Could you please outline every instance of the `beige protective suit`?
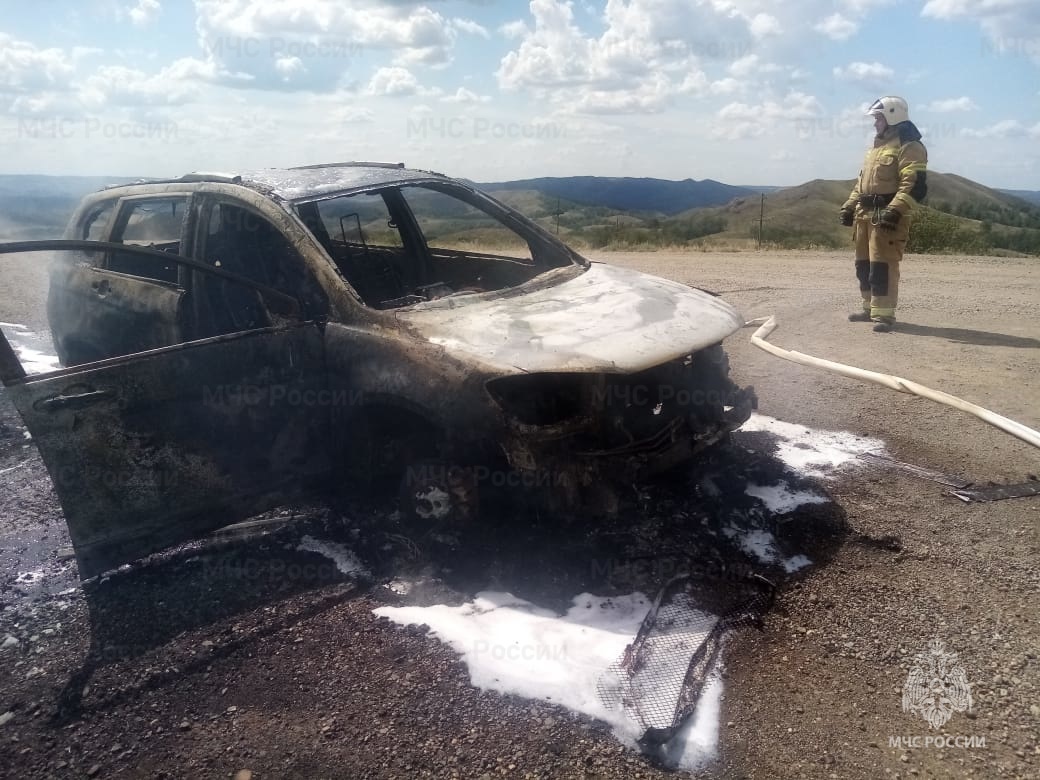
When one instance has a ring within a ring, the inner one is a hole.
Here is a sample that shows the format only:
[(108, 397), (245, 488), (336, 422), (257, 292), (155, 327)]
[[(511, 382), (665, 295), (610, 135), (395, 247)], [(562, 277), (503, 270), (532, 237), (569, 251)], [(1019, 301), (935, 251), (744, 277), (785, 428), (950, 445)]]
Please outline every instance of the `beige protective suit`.
[[(900, 125), (888, 127), (883, 133), (875, 138), (873, 148), (868, 150), (863, 166), (844, 208), (855, 208), (854, 232), (856, 268), (864, 309), (872, 318), (890, 322), (894, 321), (898, 296), (899, 268), (909, 233), (912, 210), (916, 204), (914, 195), (923, 190), (928, 152), (919, 140), (902, 140)], [(893, 230), (880, 226), (880, 214), (887, 207), (902, 215)], [(912, 136), (920, 136), (915, 127)]]

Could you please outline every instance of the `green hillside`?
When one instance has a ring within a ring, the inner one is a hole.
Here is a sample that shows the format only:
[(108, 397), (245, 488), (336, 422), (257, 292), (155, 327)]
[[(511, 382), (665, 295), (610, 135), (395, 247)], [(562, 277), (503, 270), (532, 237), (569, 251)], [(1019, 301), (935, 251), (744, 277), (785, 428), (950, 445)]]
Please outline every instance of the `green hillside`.
[[(630, 213), (590, 213), (589, 207), (561, 206), (560, 236), (582, 248), (650, 249), (668, 246), (678, 247), (747, 249), (761, 245), (772, 248), (846, 248), (850, 241), (850, 231), (837, 223), (837, 212), (851, 191), (853, 181), (816, 180), (795, 187), (783, 188), (761, 195), (737, 198), (725, 206), (692, 209), (671, 217), (659, 214), (643, 214), (636, 218)], [(1040, 254), (1040, 207), (1013, 195), (997, 191), (956, 175), (929, 172), (929, 196), (916, 212), (909, 249), (916, 252), (1009, 253)], [(544, 225), (554, 212), (555, 201), (543, 196), (540, 201), (528, 191), (525, 212), (536, 216)]]

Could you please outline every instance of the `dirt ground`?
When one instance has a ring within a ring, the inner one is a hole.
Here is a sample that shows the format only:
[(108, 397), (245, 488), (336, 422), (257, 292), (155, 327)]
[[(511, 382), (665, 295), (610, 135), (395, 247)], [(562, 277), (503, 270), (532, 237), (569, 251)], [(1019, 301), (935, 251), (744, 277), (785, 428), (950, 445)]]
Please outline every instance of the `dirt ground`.
[[(611, 547), (621, 530), (660, 556), (645, 571), (675, 571), (665, 548), (706, 555), (691, 517), (709, 521), (727, 508), (707, 501), (682, 505), (681, 484), (662, 487), (616, 530), (505, 524), (454, 545), (415, 544), (394, 528), (386, 503), (292, 508), (310, 533), (342, 534), (374, 569), (373, 582), (347, 582), (326, 559), (289, 550), (292, 530), (243, 539), (232, 535), (122, 572), (84, 592), (62, 550), (69, 542), (45, 471), (12, 408), (0, 397), (0, 777), (680, 777), (617, 743), (606, 727), (552, 705), (476, 690), (456, 654), (420, 629), (401, 629), (371, 614), (374, 607), (400, 600), (381, 583), (403, 573), (432, 581), (418, 599), (463, 598), (493, 583), (542, 605), (559, 608), (583, 588), (628, 592), (651, 582), (604, 581), (582, 555), (622, 561), (635, 543)], [(811, 536), (817, 565), (784, 581), (760, 631), (745, 631), (727, 648), (719, 756), (695, 775), (708, 778), (1036, 777), (1040, 772), (1040, 627), (1037, 623), (1040, 497), (968, 504), (951, 497), (945, 485), (873, 464), (818, 485), (833, 499), (825, 511), (787, 517), (789, 536)], [(602, 259), (719, 292), (749, 319), (775, 313), (781, 322), (771, 341), (786, 348), (899, 376), (960, 396), (1035, 428), (1040, 408), (1040, 264), (1034, 259), (911, 256), (904, 261), (898, 327), (886, 335), (844, 318), (860, 304), (848, 253), (608, 253)], [(760, 412), (787, 422), (881, 438), (891, 457), (978, 483), (1023, 483), (1040, 473), (1040, 452), (978, 420), (922, 399), (784, 362), (750, 345), (750, 328), (725, 343), (735, 380), (756, 386)], [(938, 731), (902, 707), (902, 689), (914, 657), (935, 637), (959, 655), (974, 703)], [(731, 477), (775, 466), (767, 437), (741, 435), (710, 467)], [(39, 275), (23, 272), (16, 288), (6, 276), (0, 320), (39, 327)], [(974, 747), (924, 747), (925, 736), (966, 737)]]
[[(828, 488), (847, 515), (852, 539), (899, 538), (899, 551), (850, 540), (828, 564), (786, 590), (761, 639), (739, 660), (732, 659), (720, 762), (712, 771), (723, 777), (1031, 777), (1040, 773), (1040, 729), (1037, 604), (1040, 581), (1040, 497), (967, 505), (945, 494), (943, 486), (890, 470), (862, 471)], [(611, 260), (721, 293), (749, 319), (775, 313), (781, 322), (770, 341), (789, 349), (907, 378), (976, 403), (1037, 429), (1040, 425), (1040, 327), (1033, 314), (1040, 296), (1040, 266), (1035, 259), (911, 255), (903, 261), (898, 327), (892, 334), (874, 334), (869, 325), (844, 321), (860, 302), (847, 253), (770, 253), (696, 256), (612, 255)], [(761, 411), (779, 419), (825, 429), (842, 429), (881, 438), (894, 458), (982, 483), (1022, 483), (1040, 473), (1038, 450), (969, 416), (922, 399), (781, 361), (750, 345), (747, 332), (726, 342), (736, 376), (757, 388)], [(986, 737), (986, 749), (889, 749), (889, 736), (927, 735), (927, 724), (901, 712), (901, 690), (911, 658), (934, 636), (957, 651), (973, 685), (973, 717), (947, 723), (949, 734)]]

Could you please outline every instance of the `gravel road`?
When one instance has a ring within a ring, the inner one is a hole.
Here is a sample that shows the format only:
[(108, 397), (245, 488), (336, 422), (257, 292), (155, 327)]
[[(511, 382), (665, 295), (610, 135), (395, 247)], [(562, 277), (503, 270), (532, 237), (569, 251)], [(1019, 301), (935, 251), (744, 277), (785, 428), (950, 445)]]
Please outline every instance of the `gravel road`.
[[(724, 777), (1032, 777), (1040, 773), (1040, 724), (1037, 622), (1040, 498), (967, 505), (948, 496), (940, 485), (888, 469), (861, 472), (830, 487), (831, 495), (847, 514), (851, 536), (833, 560), (784, 593), (761, 640), (733, 662), (720, 761), (713, 771)], [(844, 314), (858, 307), (858, 294), (847, 254), (771, 253), (697, 257), (626, 255), (609, 259), (720, 292), (748, 318), (776, 314), (781, 324), (771, 340), (781, 347), (900, 376), (958, 396), (1040, 429), (1040, 326), (1034, 314), (1040, 295), (1040, 266), (1035, 258), (911, 256), (904, 261), (897, 331), (875, 335), (866, 324), (844, 322)], [(750, 345), (746, 338), (732, 338), (727, 346), (737, 377), (756, 386), (763, 411), (780, 419), (826, 429), (842, 429), (883, 439), (892, 457), (981, 483), (1022, 483), (1040, 473), (1038, 450), (967, 415), (921, 399), (781, 361)], [(901, 690), (914, 656), (935, 636), (957, 653), (974, 688), (971, 717), (954, 716), (942, 733), (986, 738), (986, 749), (889, 748), (889, 738), (935, 735), (925, 722), (901, 711)], [(898, 551), (872, 541), (898, 538)]]
[[(458, 655), (421, 629), (396, 627), (371, 611), (402, 599), (381, 584), (401, 574), (430, 581), (413, 600), (460, 602), (491, 583), (557, 610), (583, 588), (615, 589), (654, 583), (597, 581), (581, 554), (619, 555), (605, 531), (517, 524), (476, 532), (458, 545), (416, 545), (396, 529), (385, 497), (344, 507), (294, 506), (295, 524), (264, 536), (221, 538), (113, 576), (83, 593), (72, 562), (60, 555), (69, 541), (44, 470), (13, 409), (0, 397), (0, 775), (8, 777), (619, 777), (683, 777), (618, 744), (607, 726), (549, 704), (475, 689)], [(743, 631), (727, 648), (718, 755), (694, 776), (712, 778), (1036, 777), (1040, 772), (1039, 497), (964, 504), (939, 483), (871, 464), (815, 485), (832, 500), (826, 507), (786, 516), (788, 537), (811, 537), (817, 565), (786, 579), (760, 631)], [(771, 341), (786, 348), (899, 376), (966, 398), (1032, 427), (1040, 427), (1040, 329), (1035, 316), (1040, 287), (1038, 259), (912, 256), (904, 261), (899, 326), (886, 335), (844, 318), (859, 305), (851, 258), (845, 253), (660, 253), (604, 254), (601, 259), (717, 291), (750, 318), (775, 314), (781, 322)], [(842, 430), (883, 440), (890, 457), (982, 484), (1034, 480), (1040, 469), (1038, 451), (972, 417), (917, 398), (781, 361), (750, 345), (748, 330), (726, 342), (735, 380), (755, 386), (763, 415), (815, 429)], [(916, 656), (937, 639), (958, 658), (970, 687), (973, 706), (938, 729), (902, 707), (903, 687)], [(639, 508), (648, 550), (663, 542), (699, 550), (695, 527), (677, 518), (675, 484)], [(301, 529), (349, 538), (375, 573), (369, 581), (348, 581), (327, 559), (292, 548)], [(44, 273), (5, 274), (0, 321), (39, 327)], [(776, 466), (768, 436), (741, 434), (723, 460), (734, 477)], [(715, 509), (691, 506), (683, 517), (710, 521)]]

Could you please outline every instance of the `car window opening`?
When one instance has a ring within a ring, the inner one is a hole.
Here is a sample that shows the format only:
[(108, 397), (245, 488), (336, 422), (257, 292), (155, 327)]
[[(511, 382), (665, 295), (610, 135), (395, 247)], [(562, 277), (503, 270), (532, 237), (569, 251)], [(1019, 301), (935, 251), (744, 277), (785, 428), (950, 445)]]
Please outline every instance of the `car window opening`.
[(507, 213), (497, 214), (463, 198), (464, 190), (448, 192), (447, 188), (415, 185), (341, 196), (297, 206), (298, 214), (335, 262), (340, 271), (368, 306), (380, 309), (396, 308), (454, 295), (481, 293), (518, 286), (553, 268), (571, 265), (573, 260), (564, 247), (557, 247), (535, 232), (526, 235), (507, 223)]
[[(326, 298), (306, 269), (304, 260), (277, 227), (264, 218), (242, 207), (216, 201), (207, 211), (200, 258), (214, 266), (285, 293), (299, 300), (304, 317), (308, 319), (318, 316), (326, 310)], [(270, 314), (257, 290), (201, 272), (195, 272), (193, 282), (196, 321), (199, 325), (199, 337), (265, 327), (271, 324)]]
[[(142, 246), (178, 255), (181, 248), (180, 242), (188, 199), (185, 195), (176, 197), (129, 201), (123, 207), (112, 241), (129, 245)], [(115, 252), (108, 257), (107, 266), (109, 270), (149, 279), (173, 283), (178, 282), (178, 267), (176, 263), (163, 264), (136, 254)], [(88, 235), (92, 226), (87, 226)]]

